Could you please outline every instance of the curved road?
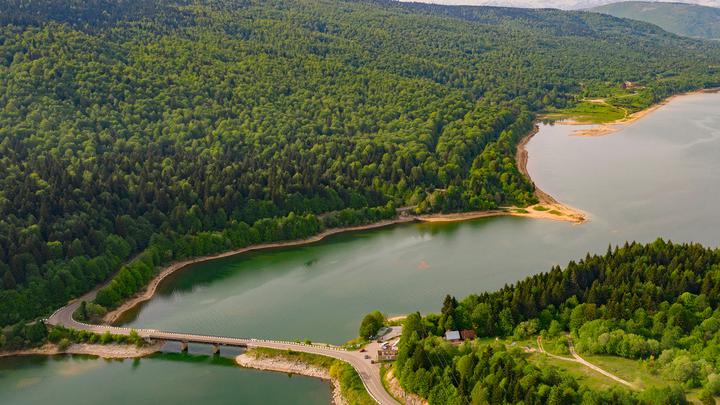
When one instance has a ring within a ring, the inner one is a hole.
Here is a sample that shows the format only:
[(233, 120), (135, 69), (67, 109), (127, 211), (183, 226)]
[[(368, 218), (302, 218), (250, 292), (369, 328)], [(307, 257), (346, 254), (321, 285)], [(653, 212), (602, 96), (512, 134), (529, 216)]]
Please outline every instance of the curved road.
[[(371, 397), (381, 405), (400, 405), (386, 390), (381, 381), (379, 364), (371, 364), (370, 359), (365, 359), (365, 353), (346, 350), (337, 346), (322, 344), (306, 344), (293, 342), (204, 335), (189, 334), (148, 329), (134, 329), (140, 336), (147, 339), (199, 343), (229, 346), (258, 347), (282, 350), (290, 350), (326, 356), (342, 360), (350, 364), (357, 372)], [(102, 325), (95, 325), (79, 322), (73, 319), (73, 314), (79, 307), (82, 301), (91, 301), (95, 297), (96, 289), (82, 297), (71, 302), (54, 313), (45, 321), (49, 324), (98, 333), (108, 332), (119, 335), (128, 335), (132, 329)]]

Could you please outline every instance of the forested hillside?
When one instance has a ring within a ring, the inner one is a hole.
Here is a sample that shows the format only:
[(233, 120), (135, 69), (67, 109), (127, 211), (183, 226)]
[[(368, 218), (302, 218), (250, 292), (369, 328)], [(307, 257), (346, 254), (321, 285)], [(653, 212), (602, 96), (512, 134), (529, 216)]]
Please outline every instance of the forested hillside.
[(639, 1), (629, 1), (609, 4), (590, 9), (592, 11), (622, 18), (629, 18), (654, 24), (670, 32), (685, 36), (712, 39), (720, 39), (720, 8), (677, 2), (672, 3)]
[[(631, 244), (610, 250), (603, 256), (588, 256), (580, 262), (570, 262), (565, 269), (555, 268), (494, 292), (470, 296), (459, 302), (447, 296), (441, 315), (430, 315), (424, 318), (414, 313), (405, 323), (396, 370), (404, 387), (429, 399), (432, 404), (479, 403), (626, 403), (675, 404), (684, 402), (682, 389), (701, 389), (701, 398), (708, 403), (715, 403), (712, 397), (720, 394), (720, 249), (710, 249), (697, 245), (679, 245), (659, 240), (649, 245)], [(571, 377), (554, 370), (541, 370), (527, 360), (527, 353), (498, 344), (469, 344), (458, 347), (444, 342), (441, 337), (445, 330), (474, 329), (480, 337), (508, 336), (520, 340), (543, 334), (547, 338), (556, 338), (566, 331), (575, 339), (578, 350), (587, 354), (602, 354), (645, 360), (635, 366), (664, 379), (667, 385), (677, 387), (667, 391), (647, 390), (637, 396), (624, 391), (592, 392), (581, 386)]]
[(105, 280), (133, 255), (143, 252), (98, 298), (102, 306), (113, 306), (142, 287), (161, 263), (259, 242), (309, 236), (324, 227), (354, 224), (393, 216), (393, 207), (413, 205), (421, 212), (490, 209), (502, 205), (525, 205), (534, 201), (532, 186), (518, 171), (514, 162), (515, 144), (531, 129), (535, 112), (551, 107), (561, 108), (581, 97), (631, 81), (645, 87), (639, 101), (647, 105), (675, 92), (720, 84), (720, 45), (672, 36), (649, 25), (588, 13), (502, 9), (429, 7), (381, 1), (130, 1), (0, 0), (0, 262), (0, 326), (40, 316)]

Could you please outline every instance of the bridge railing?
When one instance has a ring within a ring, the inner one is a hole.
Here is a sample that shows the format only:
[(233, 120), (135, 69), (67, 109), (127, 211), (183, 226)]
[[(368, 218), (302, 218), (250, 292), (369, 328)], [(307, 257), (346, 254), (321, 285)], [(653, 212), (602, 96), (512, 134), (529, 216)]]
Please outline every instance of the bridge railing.
[(144, 330), (149, 332), (149, 338), (154, 338), (160, 340), (171, 340), (166, 337), (171, 336), (175, 341), (189, 341), (198, 340), (194, 343), (211, 343), (224, 344), (223, 341), (235, 341), (244, 345), (255, 343), (267, 343), (282, 344), (303, 347), (314, 347), (342, 351), (348, 351), (342, 347), (324, 343), (307, 343), (291, 341), (266, 339), (248, 338), (242, 338), (227, 336), (196, 334), (188, 334), (176, 332), (153, 330)]

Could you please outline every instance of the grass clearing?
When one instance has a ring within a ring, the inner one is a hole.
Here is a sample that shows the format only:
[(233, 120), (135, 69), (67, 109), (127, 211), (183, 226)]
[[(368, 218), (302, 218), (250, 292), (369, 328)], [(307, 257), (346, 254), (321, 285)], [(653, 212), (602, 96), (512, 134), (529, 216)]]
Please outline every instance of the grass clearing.
[(549, 213), (553, 215), (559, 216), (563, 216), (563, 215), (560, 211), (556, 210), (552, 209), (554, 210), (550, 210)]
[(574, 106), (556, 111), (551, 111), (544, 116), (549, 119), (571, 119), (580, 123), (595, 124), (606, 123), (625, 118), (628, 111), (621, 107), (617, 107), (604, 102), (590, 101), (583, 101)]
[(575, 378), (579, 383), (593, 390), (607, 390), (613, 387), (621, 387), (626, 389), (628, 388), (603, 375), (577, 362), (566, 361), (553, 358), (541, 353), (534, 353), (528, 356), (528, 360), (539, 368), (556, 367), (566, 372)]
[(581, 355), (584, 359), (634, 384), (641, 389), (645, 389), (653, 387), (664, 387), (673, 384), (671, 381), (666, 380), (661, 377), (650, 372), (637, 360), (628, 359), (614, 356), (592, 355)]
[(546, 207), (541, 205), (537, 205), (531, 208), (536, 211), (542, 211), (540, 212), (547, 211), (550, 209)]

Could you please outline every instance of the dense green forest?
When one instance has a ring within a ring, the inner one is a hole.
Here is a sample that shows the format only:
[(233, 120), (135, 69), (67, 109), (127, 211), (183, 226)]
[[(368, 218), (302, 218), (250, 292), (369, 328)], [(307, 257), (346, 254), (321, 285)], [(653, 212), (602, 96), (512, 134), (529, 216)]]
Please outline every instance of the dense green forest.
[(163, 262), (254, 243), (307, 236), (327, 227), (366, 222), (394, 215), (393, 207), (414, 206), (419, 212), (489, 209), (502, 205), (526, 205), (535, 201), (532, 184), (519, 173), (514, 162), (515, 144), (531, 130), (536, 111), (561, 107), (629, 80), (645, 87), (640, 102), (646, 106), (674, 92), (720, 84), (720, 44), (672, 36), (653, 26), (590, 13), (409, 5), (384, 1), (336, 1), (0, 0), (0, 233), (0, 326), (38, 317), (107, 279), (132, 258), (97, 301), (108, 308), (140, 289)]
[[(432, 404), (481, 403), (668, 403), (684, 403), (684, 389), (701, 388), (700, 399), (714, 404), (713, 396), (720, 396), (720, 249), (709, 249), (696, 244), (675, 244), (659, 240), (647, 245), (632, 243), (609, 251), (603, 256), (588, 256), (580, 262), (570, 262), (564, 270), (554, 266), (549, 272), (535, 275), (495, 292), (472, 295), (459, 302), (453, 297), (446, 297), (441, 314), (422, 317), (414, 313), (406, 320), (395, 370), (404, 388), (429, 399)], [(678, 387), (665, 390), (649, 389), (638, 395), (621, 390), (594, 392), (581, 386), (571, 377), (551, 368), (541, 370), (527, 360), (527, 353), (501, 343), (452, 345), (441, 338), (445, 330), (474, 329), (479, 337), (508, 336), (520, 340), (543, 334), (547, 338), (555, 338), (568, 331), (580, 353), (605, 354), (644, 360), (644, 367)]]
[(591, 11), (615, 16), (621, 18), (628, 18), (654, 24), (670, 32), (686, 36), (713, 39), (720, 39), (720, 8), (677, 2), (624, 1), (605, 5), (593, 8)]

